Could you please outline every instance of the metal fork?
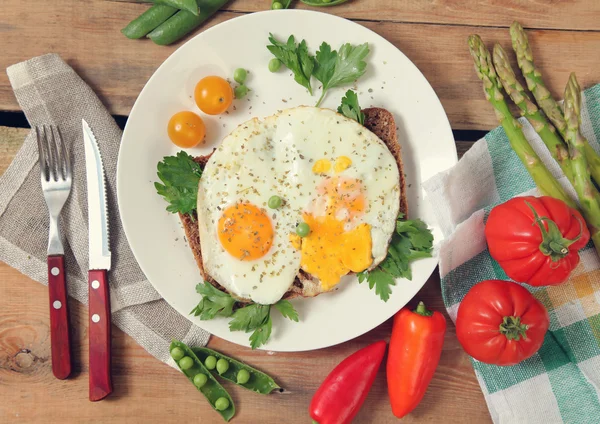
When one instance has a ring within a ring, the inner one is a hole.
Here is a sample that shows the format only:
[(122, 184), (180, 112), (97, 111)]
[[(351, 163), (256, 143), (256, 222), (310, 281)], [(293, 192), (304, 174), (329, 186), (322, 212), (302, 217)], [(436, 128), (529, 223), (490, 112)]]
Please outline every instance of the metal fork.
[(71, 374), (70, 339), (67, 308), (67, 297), (64, 258), (64, 250), (61, 240), (59, 217), (62, 209), (70, 193), (72, 184), (72, 169), (69, 156), (58, 127), (51, 125), (35, 126), (38, 145), (42, 189), (49, 213), (50, 220), (49, 229), (49, 240), (47, 254), (51, 333), (51, 350), (53, 375), (59, 379), (65, 379)]

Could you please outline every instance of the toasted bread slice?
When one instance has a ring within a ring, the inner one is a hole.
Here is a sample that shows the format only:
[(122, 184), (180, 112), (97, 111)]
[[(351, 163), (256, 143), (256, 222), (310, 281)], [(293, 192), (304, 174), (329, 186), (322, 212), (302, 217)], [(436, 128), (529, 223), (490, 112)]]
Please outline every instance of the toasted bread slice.
[[(392, 114), (387, 110), (380, 108), (368, 108), (363, 110), (365, 117), (365, 127), (375, 134), (385, 143), (397, 162), (400, 178), (400, 212), (406, 216), (408, 212), (408, 206), (406, 194), (406, 185), (400, 145), (398, 142), (396, 125)], [(204, 270), (197, 218), (195, 211), (192, 215), (179, 215), (189, 244), (203, 279), (222, 291), (227, 291), (221, 286)], [(283, 298), (288, 299), (300, 296), (305, 297), (313, 297), (323, 292), (321, 285), (308, 274), (300, 270), (294, 282)], [(212, 154), (195, 158), (196, 162), (203, 168)], [(249, 302), (248, 299), (239, 299), (243, 302)]]

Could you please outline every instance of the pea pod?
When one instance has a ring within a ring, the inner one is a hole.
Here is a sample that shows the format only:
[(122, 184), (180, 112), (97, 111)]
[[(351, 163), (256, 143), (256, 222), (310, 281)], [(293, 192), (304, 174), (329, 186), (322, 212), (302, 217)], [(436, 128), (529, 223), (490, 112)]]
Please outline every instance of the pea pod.
[(177, 12), (179, 9), (164, 5), (154, 5), (148, 9), (137, 18), (132, 21), (124, 28), (120, 31), (128, 38), (133, 39), (138, 39), (145, 36), (164, 22)]
[(199, 26), (229, 1), (227, 0), (196, 0), (197, 4), (200, 9), (199, 15), (195, 15), (185, 10), (181, 10), (175, 14), (146, 36), (156, 43), (160, 45), (168, 45), (182, 38)]
[[(197, 358), (203, 361), (209, 356), (213, 356), (219, 359), (226, 359), (229, 363), (229, 368), (219, 376), (237, 385), (260, 394), (268, 394), (275, 390), (281, 390), (280, 386), (276, 384), (274, 380), (268, 375), (232, 358), (211, 349), (202, 347), (195, 347), (191, 349), (195, 354)], [(237, 375), (240, 370), (246, 370), (250, 375), (249, 380), (243, 384), (238, 383)], [(215, 375), (219, 375), (216, 369), (211, 371)]]
[(195, 0), (154, 0), (154, 3), (157, 4), (167, 5), (178, 9), (187, 11), (197, 16), (199, 15), (199, 6)]
[(272, 0), (271, 9), (277, 10), (280, 9), (287, 9), (291, 6), (292, 0)]
[(300, 0), (304, 3), (311, 6), (321, 7), (325, 7), (338, 5), (346, 2), (349, 0)]
[[(180, 361), (176, 361), (180, 369), (186, 376), (191, 383), (206, 397), (212, 408), (220, 414), (225, 421), (229, 421), (235, 414), (235, 407), (232, 399), (229, 394), (220, 384), (210, 372), (206, 369), (201, 361), (192, 350), (182, 342), (174, 340), (170, 346), (170, 353), (173, 349), (178, 348), (184, 352), (184, 356)], [(198, 388), (194, 382), (194, 377), (201, 373), (207, 377), (207, 381)], [(222, 410), (216, 409), (216, 401), (221, 398), (225, 398), (229, 403), (227, 407)], [(193, 362), (191, 366), (184, 369), (178, 364), (185, 358), (191, 358)]]

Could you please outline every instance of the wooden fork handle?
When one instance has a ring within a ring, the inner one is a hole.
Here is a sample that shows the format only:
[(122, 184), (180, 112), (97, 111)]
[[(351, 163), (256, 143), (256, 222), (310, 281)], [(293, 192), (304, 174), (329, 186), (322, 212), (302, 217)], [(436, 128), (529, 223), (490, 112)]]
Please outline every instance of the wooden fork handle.
[(51, 339), (51, 349), (52, 369), (54, 376), (58, 379), (65, 379), (71, 374), (71, 359), (67, 296), (64, 257), (63, 255), (54, 255), (47, 258), (48, 272), (49, 303), (50, 309)]
[(100, 401), (112, 392), (111, 371), (111, 322), (109, 288), (107, 274), (107, 270), (89, 270), (89, 329), (88, 333), (89, 339), (89, 397), (90, 401)]

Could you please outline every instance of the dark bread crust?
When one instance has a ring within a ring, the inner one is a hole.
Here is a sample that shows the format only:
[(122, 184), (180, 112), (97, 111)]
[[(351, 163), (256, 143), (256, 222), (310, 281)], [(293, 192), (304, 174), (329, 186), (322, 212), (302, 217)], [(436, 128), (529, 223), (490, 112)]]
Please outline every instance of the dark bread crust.
[[(401, 148), (398, 142), (396, 126), (393, 116), (389, 111), (381, 108), (368, 108), (363, 110), (365, 117), (365, 122), (364, 126), (376, 135), (385, 143), (397, 162), (400, 178), (400, 211), (406, 216), (408, 212), (408, 205), (406, 195), (406, 184), (401, 153)], [(223, 291), (227, 291), (209, 275), (205, 271), (203, 264), (198, 225), (196, 212), (190, 215), (179, 214), (189, 246), (194, 256), (202, 278), (218, 289)], [(306, 297), (313, 297), (321, 293), (318, 282), (314, 281), (311, 276), (300, 270), (293, 284), (283, 298), (288, 300), (299, 296)], [(211, 157), (211, 154), (194, 158), (197, 163), (203, 168)], [(248, 299), (238, 299), (242, 302), (248, 302)]]

